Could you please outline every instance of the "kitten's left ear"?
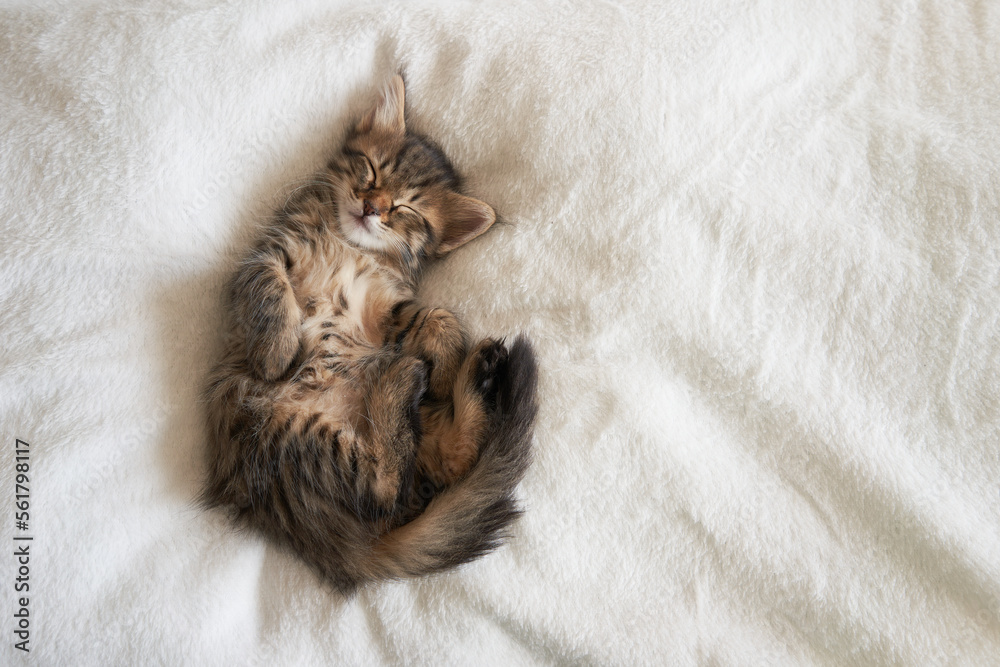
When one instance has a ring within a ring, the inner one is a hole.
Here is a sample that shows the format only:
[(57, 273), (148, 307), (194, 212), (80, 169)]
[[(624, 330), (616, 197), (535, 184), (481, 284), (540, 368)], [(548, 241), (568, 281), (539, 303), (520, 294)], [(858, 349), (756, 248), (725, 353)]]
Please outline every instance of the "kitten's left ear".
[(365, 115), (356, 127), (356, 132), (363, 133), (378, 130), (392, 134), (405, 134), (404, 107), (404, 82), (398, 74), (393, 76), (383, 89), (378, 104), (368, 112)]
[(451, 193), (446, 201), (443, 213), (444, 223), (442, 237), (437, 249), (437, 255), (443, 255), (459, 247), (472, 240), (490, 228), (497, 218), (493, 209), (488, 204), (473, 198)]

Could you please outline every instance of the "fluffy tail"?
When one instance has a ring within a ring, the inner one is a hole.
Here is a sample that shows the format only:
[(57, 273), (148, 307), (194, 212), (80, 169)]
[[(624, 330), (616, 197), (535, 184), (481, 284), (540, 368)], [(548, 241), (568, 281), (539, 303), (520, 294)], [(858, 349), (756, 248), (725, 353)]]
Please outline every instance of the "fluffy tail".
[(507, 535), (507, 528), (521, 514), (512, 495), (531, 461), (531, 441), (534, 420), (537, 412), (537, 367), (533, 351), (527, 339), (520, 335), (510, 347), (506, 361), (497, 371), (496, 408), (477, 462), (468, 475), (436, 496), (416, 519), (382, 536), (375, 545), (368, 564), (371, 578), (397, 578), (434, 573), (472, 560), (498, 547)]

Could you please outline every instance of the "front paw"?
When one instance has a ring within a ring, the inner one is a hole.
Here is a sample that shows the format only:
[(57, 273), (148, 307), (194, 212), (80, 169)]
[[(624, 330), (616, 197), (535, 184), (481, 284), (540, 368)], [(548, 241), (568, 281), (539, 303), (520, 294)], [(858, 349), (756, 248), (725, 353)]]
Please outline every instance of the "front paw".
[(299, 349), (301, 312), (287, 274), (285, 263), (276, 253), (260, 251), (243, 265), (233, 285), (233, 305), (236, 324), (245, 332), (246, 358), (251, 371), (257, 376), (267, 381), (274, 381), (286, 373)]
[(247, 357), (250, 368), (256, 376), (266, 381), (274, 381), (286, 374), (299, 349), (299, 338), (297, 329), (290, 329), (267, 341), (256, 341), (248, 337), (247, 344), (248, 352)]

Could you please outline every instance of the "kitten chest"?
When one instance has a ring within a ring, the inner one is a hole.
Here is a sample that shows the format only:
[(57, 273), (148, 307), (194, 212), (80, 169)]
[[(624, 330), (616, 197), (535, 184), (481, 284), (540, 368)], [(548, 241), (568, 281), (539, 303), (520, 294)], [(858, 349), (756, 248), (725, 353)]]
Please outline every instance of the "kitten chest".
[(337, 262), (331, 262), (302, 281), (300, 298), (304, 296), (302, 332), (301, 340), (305, 352), (328, 357), (356, 358), (370, 353), (382, 345), (388, 315), (396, 303), (412, 297), (412, 292), (404, 288), (385, 271), (364, 256), (344, 253)]

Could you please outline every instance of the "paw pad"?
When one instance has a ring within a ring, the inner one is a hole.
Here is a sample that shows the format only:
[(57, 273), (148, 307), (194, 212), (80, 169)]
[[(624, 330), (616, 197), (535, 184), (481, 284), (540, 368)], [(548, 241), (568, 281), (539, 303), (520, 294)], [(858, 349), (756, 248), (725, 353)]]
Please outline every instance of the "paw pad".
[(498, 386), (498, 379), (508, 359), (509, 352), (501, 339), (496, 341), (484, 341), (478, 353), (479, 358), (475, 368), (475, 374), (473, 386), (488, 402), (493, 403)]

